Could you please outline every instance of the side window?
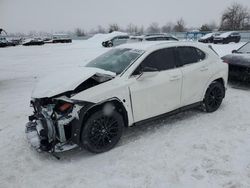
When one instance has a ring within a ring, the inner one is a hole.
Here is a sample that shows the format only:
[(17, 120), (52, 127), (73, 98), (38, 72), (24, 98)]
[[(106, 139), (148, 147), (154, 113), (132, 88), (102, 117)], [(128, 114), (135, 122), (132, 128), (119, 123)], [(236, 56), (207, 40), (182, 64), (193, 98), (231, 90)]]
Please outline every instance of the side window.
[(206, 56), (205, 53), (198, 49), (193, 47), (178, 47), (177, 50), (178, 54), (178, 58), (179, 60), (181, 65), (185, 65), (194, 63), (199, 62), (205, 59)]
[(162, 71), (174, 68), (176, 67), (175, 62), (175, 53), (174, 48), (169, 48), (165, 49), (162, 49), (151, 53), (139, 66), (132, 75), (136, 75), (142, 71), (144, 67), (148, 67), (157, 69), (158, 71)]

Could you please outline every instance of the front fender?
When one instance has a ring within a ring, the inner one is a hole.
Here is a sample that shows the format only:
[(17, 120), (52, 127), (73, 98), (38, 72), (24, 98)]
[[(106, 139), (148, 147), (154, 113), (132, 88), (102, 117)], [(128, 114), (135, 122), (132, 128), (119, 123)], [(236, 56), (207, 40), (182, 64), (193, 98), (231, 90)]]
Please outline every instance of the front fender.
[[(129, 83), (124, 82), (119, 80), (115, 82), (112, 81), (106, 82), (97, 86), (84, 91), (72, 97), (72, 99), (83, 101), (87, 101), (92, 103), (99, 104), (104, 102), (110, 99), (115, 98), (122, 102), (123, 105), (127, 112), (128, 116), (128, 125), (132, 125), (134, 123), (133, 119), (131, 102), (130, 95), (129, 87)], [(122, 84), (119, 83), (124, 83)]]

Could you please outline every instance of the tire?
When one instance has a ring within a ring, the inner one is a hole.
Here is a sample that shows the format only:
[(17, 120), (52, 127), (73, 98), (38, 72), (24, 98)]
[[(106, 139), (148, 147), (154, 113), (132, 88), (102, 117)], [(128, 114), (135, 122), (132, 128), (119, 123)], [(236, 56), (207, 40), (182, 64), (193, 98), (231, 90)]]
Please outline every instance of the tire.
[(113, 43), (111, 42), (109, 42), (108, 45), (108, 47), (113, 47)]
[(90, 152), (95, 153), (100, 153), (108, 151), (114, 147), (119, 141), (122, 135), (124, 124), (123, 118), (121, 114), (115, 111), (109, 116), (104, 115), (102, 111), (98, 111), (89, 117), (84, 126), (81, 135), (81, 141), (84, 148)]
[(212, 83), (211, 83), (206, 92), (203, 102), (203, 104), (205, 111), (211, 113), (211, 112), (215, 112), (220, 106), (222, 102), (225, 95), (225, 89), (223, 85), (219, 82), (214, 82)]

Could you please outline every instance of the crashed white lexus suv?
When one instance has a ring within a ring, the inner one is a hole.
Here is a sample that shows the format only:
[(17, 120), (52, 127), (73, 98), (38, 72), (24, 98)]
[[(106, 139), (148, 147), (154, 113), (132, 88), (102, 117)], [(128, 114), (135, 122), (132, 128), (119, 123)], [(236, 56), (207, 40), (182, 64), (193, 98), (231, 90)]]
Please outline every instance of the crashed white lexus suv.
[(143, 43), (126, 44), (112, 49), (88, 63), (85, 67), (81, 67), (49, 76), (39, 81), (32, 94), (31, 105), (34, 109), (34, 114), (29, 117), (29, 121), (26, 126), (26, 131), (27, 137), (32, 146), (38, 151), (57, 152), (64, 151), (77, 146), (83, 147), (91, 152), (98, 153), (104, 152), (109, 150), (115, 146), (121, 138), (124, 128), (187, 109), (193, 107), (201, 107), (208, 112), (214, 112), (219, 108), (225, 95), (228, 76), (228, 65), (222, 62), (216, 53), (209, 47), (202, 44), (190, 42), (141, 42)]

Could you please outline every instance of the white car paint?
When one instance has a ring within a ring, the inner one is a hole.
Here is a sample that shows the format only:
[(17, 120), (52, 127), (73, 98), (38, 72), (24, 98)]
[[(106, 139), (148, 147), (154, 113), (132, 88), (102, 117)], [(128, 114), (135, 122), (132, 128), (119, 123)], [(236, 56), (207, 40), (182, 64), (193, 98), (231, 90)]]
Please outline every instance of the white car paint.
[(106, 75), (115, 76), (115, 73), (101, 69), (96, 68), (84, 67), (79, 67), (77, 68), (64, 70), (64, 71), (57, 72), (51, 75), (49, 75), (40, 80), (37, 84), (32, 93), (32, 98), (36, 98), (51, 97), (62, 93), (66, 91), (71, 91), (73, 90), (83, 82), (89, 78), (96, 74), (102, 74)]
[[(223, 78), (225, 87), (227, 86), (228, 65), (222, 62), (218, 56), (213, 51), (203, 44), (188, 42), (144, 42), (140, 43), (125, 44), (116, 48), (128, 48), (145, 51), (145, 53), (123, 72), (112, 80), (88, 89), (73, 96), (72, 99), (92, 102), (95, 103), (100, 103), (113, 98), (119, 99), (124, 105), (128, 115), (129, 126), (130, 126), (139, 121), (143, 120), (166, 113), (190, 104), (202, 101), (206, 90), (211, 83), (218, 78)], [(195, 47), (206, 53), (206, 60), (178, 68), (152, 73), (145, 73), (140, 76), (132, 76), (133, 72), (148, 55), (157, 50), (172, 47), (177, 47), (180, 46), (188, 46)], [(93, 75), (97, 70), (89, 72), (83, 72), (82, 77), (77, 77), (76, 81), (72, 80), (62, 89), (60, 84), (64, 82), (58, 81), (48, 90), (53, 90), (53, 87), (58, 88), (56, 93), (66, 91), (75, 87), (79, 84)], [(36, 87), (38, 91), (34, 91), (34, 97), (51, 97), (54, 93), (46, 92), (39, 92), (40, 87), (45, 87), (47, 83), (59, 79), (55, 77), (41, 82), (41, 84)], [(105, 71), (102, 72), (107, 74)]]
[(171, 111), (180, 107), (181, 103), (180, 99), (181, 99), (182, 75), (180, 69), (173, 69), (159, 72), (152, 76), (147, 77), (147, 74), (151, 73), (145, 73), (139, 80), (135, 77), (130, 78), (132, 81), (130, 87), (131, 96), (133, 107), (134, 117), (134, 121), (136, 122), (156, 116)]

